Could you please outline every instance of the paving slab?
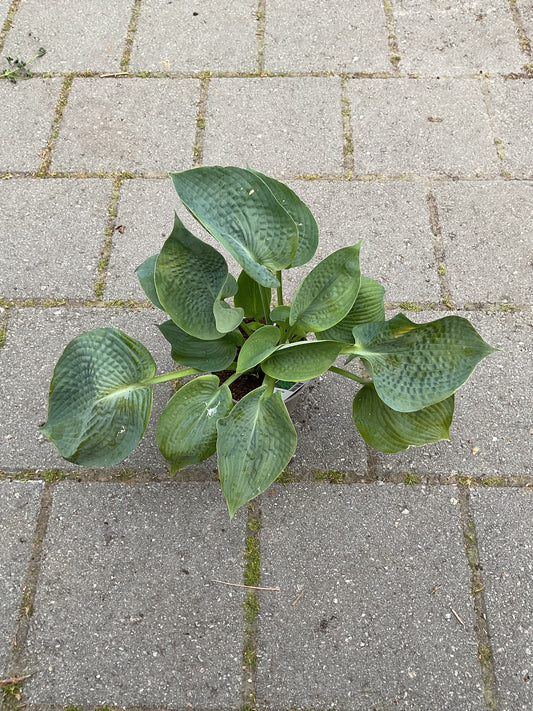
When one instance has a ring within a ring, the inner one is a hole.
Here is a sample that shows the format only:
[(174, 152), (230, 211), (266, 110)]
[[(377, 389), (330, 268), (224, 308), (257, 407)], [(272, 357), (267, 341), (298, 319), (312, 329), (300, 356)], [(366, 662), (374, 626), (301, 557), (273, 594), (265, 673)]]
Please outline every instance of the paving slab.
[[(331, 372), (327, 372), (310, 383), (300, 405), (292, 415), (298, 438), (298, 445), (294, 456), (288, 466), (290, 472), (296, 474), (304, 474), (315, 471), (333, 470), (364, 475), (367, 470), (367, 450), (364, 442), (352, 420), (352, 403), (357, 387), (355, 383)], [(339, 360), (336, 366), (343, 367), (343, 360)]]
[(395, 27), (402, 69), (407, 72), (434, 75), (442, 74), (447, 75), (492, 72), (519, 72), (524, 63), (524, 57), (520, 50), (510, 9), (507, 4), (491, 0), (482, 4), (464, 0), (455, 3), (439, 2), (428, 2), (424, 0), (402, 0), (393, 5)]
[(388, 40), (384, 9), (381, 0), (371, 0), (363, 5), (344, 0), (335, 3), (334, 9), (327, 0), (294, 0), (289, 4), (281, 0), (269, 0), (266, 11), (264, 62), (266, 71), (290, 71), (383, 72), (390, 71)]
[(193, 4), (184, 0), (176, 0), (164, 3), (159, 0), (146, 0), (141, 4), (129, 70), (162, 72), (167, 71), (196, 72), (204, 70), (235, 72), (251, 72), (257, 70), (257, 17), (257, 2), (253, 0), (240, 0), (222, 5), (216, 0), (205, 0), (201, 3)]
[(533, 295), (531, 287), (533, 280), (531, 257), (533, 253), (533, 183), (520, 181), (503, 181), (449, 183), (435, 182), (433, 189), (437, 204), (447, 271), (446, 275), (454, 303), (462, 305), (466, 303), (501, 302), (515, 304), (531, 303)]
[(309, 173), (343, 174), (343, 137), (340, 78), (334, 77), (265, 77), (240, 79), (228, 78), (213, 79), (209, 85), (203, 158), (205, 164), (237, 165), (244, 167), (247, 163), (261, 172), (274, 175)]
[(532, 551), (533, 529), (533, 495), (530, 490), (518, 489), (493, 489), (487, 490), (471, 489), (471, 504), (474, 516), (487, 612), (487, 619), (494, 657), (496, 679), (501, 711), (529, 711), (533, 706), (533, 559)]
[[(136, 312), (118, 309), (70, 308), (58, 308), (38, 309), (26, 308), (10, 314), (6, 342), (0, 353), (0, 372), (9, 373), (9, 378), (2, 380), (0, 387), (0, 470), (11, 472), (27, 468), (58, 468), (68, 471), (79, 470), (79, 467), (62, 459), (54, 445), (38, 431), (38, 426), (46, 420), (49, 387), (55, 365), (65, 347), (76, 336), (95, 327), (108, 326), (119, 328), (140, 341), (150, 351), (162, 373), (175, 371), (175, 365), (170, 356), (170, 349), (155, 325), (161, 321), (154, 309), (142, 309)], [(155, 437), (155, 427), (160, 414), (172, 392), (169, 383), (164, 383), (154, 388), (154, 402), (150, 424), (138, 448), (118, 466), (126, 469), (149, 470), (155, 473), (167, 473), (167, 464), (157, 448)]]
[(38, 72), (97, 71), (119, 71), (132, 7), (131, 0), (116, 0), (112, 3), (102, 0), (95, 0), (90, 3), (66, 3), (61, 0), (47, 0), (46, 4), (39, 0), (22, 0), (14, 17), (13, 25), (8, 35), (4, 51), (11, 56), (27, 59), (35, 55), (40, 47), (46, 48), (46, 55), (38, 59), (32, 68)]
[(502, 163), (503, 170), (515, 176), (523, 178), (533, 178), (533, 132), (531, 118), (533, 111), (533, 93), (531, 89), (531, 80), (495, 80), (487, 82), (495, 115), (494, 122), (496, 137), (502, 141), (503, 158)]
[(212, 582), (213, 578), (241, 583), (246, 514), (238, 514), (230, 524), (225, 502), (217, 484), (64, 484), (57, 486), (45, 541), (42, 567), (27, 646), (28, 668), (40, 670), (23, 686), (27, 703), (145, 706), (218, 709), (240, 707), (244, 591)]
[(475, 79), (402, 79), (354, 80), (348, 82), (354, 149), (354, 172), (366, 174), (380, 173), (387, 175), (410, 174), (474, 177), (478, 174), (499, 175), (500, 169), (489, 121), (484, 105), (480, 82)]
[(533, 6), (529, 0), (517, 0), (516, 4), (519, 11), (522, 23), (529, 39), (531, 40), (533, 37)]
[(112, 180), (66, 180), (13, 179), (0, 181), (0, 201), (3, 207), (0, 217), (0, 232), (3, 236), (3, 247), (0, 257), (0, 295), (5, 298), (30, 298), (57, 297), (85, 299), (93, 297), (98, 264), (105, 237), (107, 210), (113, 187)]
[(109, 79), (79, 78), (74, 80), (62, 121), (61, 129), (52, 160), (52, 169), (59, 171), (132, 171), (161, 172), (174, 171), (192, 167), (196, 115), (199, 92), (199, 81), (195, 79), (173, 79), (151, 78)]
[(286, 272), (286, 289), (288, 297), (292, 298), (296, 288), (310, 268), (334, 251), (363, 239), (361, 250), (361, 267), (364, 274), (379, 281), (385, 288), (385, 299), (390, 302), (415, 301), (440, 301), (440, 294), (426, 197), (427, 187), (423, 182), (394, 181), (350, 182), (315, 180), (311, 181), (289, 181), (289, 185), (313, 212), (319, 228), (320, 240), (316, 255), (308, 264)]
[[(395, 708), (422, 711), (435, 707), (442, 711), (484, 709), (467, 562), (464, 553), (457, 498), (452, 487), (442, 489), (379, 484), (365, 485), (295, 485), (274, 487), (272, 496), (262, 496), (261, 585), (281, 587), (279, 595), (263, 593), (260, 599), (257, 680), (257, 704), (279, 709), (292, 707), (320, 709), (339, 708), (354, 711)], [(464, 627), (454, 618), (451, 608), (463, 619)], [(291, 603), (304, 591), (296, 605)]]
[(43, 79), (36, 78), (29, 80), (20, 80), (15, 84), (5, 81), (0, 83), (0, 103), (2, 110), (0, 117), (0, 171), (33, 171), (38, 169), (42, 160), (41, 155), (48, 141), (55, 112), (55, 107), (61, 88), (62, 80), (58, 78)]
[[(420, 448), (412, 447), (400, 454), (377, 454), (379, 473), (406, 472), (421, 475), (432, 473), (444, 475), (459, 474), (476, 477), (489, 477), (497, 481), (501, 476), (532, 474), (533, 470), (531, 458), (533, 427), (532, 413), (533, 395), (530, 373), (533, 344), (533, 323), (531, 313), (499, 314), (490, 315), (472, 312), (458, 312), (458, 315), (468, 318), (486, 341), (500, 350), (481, 362), (469, 380), (456, 394), (454, 419), (450, 431), (451, 440)], [(431, 312), (422, 314), (408, 313), (410, 319), (417, 322), (431, 321), (448, 314)]]
[(13, 650), (13, 643), (18, 618), (19, 608), (23, 598), (24, 583), (26, 572), (32, 553), (32, 539), (40, 504), (40, 500), (43, 486), (42, 482), (21, 482), (0, 480), (0, 651), (0, 676), (5, 679)]

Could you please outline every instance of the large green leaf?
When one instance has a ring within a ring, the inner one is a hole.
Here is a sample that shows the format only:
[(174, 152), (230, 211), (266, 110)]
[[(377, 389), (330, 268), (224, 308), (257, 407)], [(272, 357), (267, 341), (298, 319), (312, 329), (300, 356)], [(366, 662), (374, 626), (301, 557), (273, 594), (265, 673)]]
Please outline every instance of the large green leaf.
[(277, 477), (289, 462), (296, 448), (297, 438), (295, 430), (280, 393), (276, 392), (267, 397), (266, 386), (261, 386), (247, 395), (238, 402), (227, 417), (218, 421), (217, 427), (218, 431), (217, 449), (219, 470), (219, 474), (231, 519), (238, 508), (264, 491)]
[(308, 331), (322, 331), (333, 326), (346, 316), (356, 300), (360, 286), (360, 274), (359, 255), (361, 242), (353, 246), (341, 248), (324, 259), (305, 277), (297, 291), (291, 307), (290, 318), (290, 326), (296, 324)]
[(296, 382), (314, 378), (326, 371), (332, 365), (344, 346), (344, 344), (331, 341), (312, 341), (308, 342), (300, 342), (284, 345), (278, 348), (274, 353), (261, 363), (261, 367), (266, 374), (277, 379)]
[(234, 167), (209, 166), (196, 168), (171, 175), (175, 189), (184, 205), (212, 236), (220, 242), (255, 281), (267, 287), (276, 287), (280, 284), (270, 270), (277, 271), (288, 267), (293, 261), (298, 245), (298, 228), (288, 212), (281, 206), (265, 183), (250, 171)]
[(245, 342), (239, 354), (236, 372), (243, 372), (252, 368), (257, 365), (275, 351), (279, 342), (281, 334), (279, 329), (275, 326), (264, 326), (253, 333)]
[(314, 255), (318, 246), (319, 234), (316, 220), (307, 206), (289, 187), (278, 181), (248, 167), (247, 169), (261, 179), (271, 191), (276, 199), (290, 215), (298, 227), (298, 245), (296, 253), (290, 267), (300, 266), (308, 262)]
[(182, 467), (204, 461), (216, 451), (217, 421), (228, 414), (232, 407), (232, 398), (229, 388), (225, 385), (219, 386), (219, 379), (214, 375), (205, 375), (197, 378), (184, 385), (169, 401), (162, 413), (157, 428), (157, 443), (161, 452), (170, 464), (172, 476)]
[(370, 322), (382, 321), (385, 319), (384, 296), (384, 287), (378, 282), (365, 276), (361, 276), (361, 280), (360, 289), (355, 302), (346, 316), (338, 323), (322, 332), (317, 333), (317, 338), (323, 340), (325, 339), (346, 342), (352, 342), (353, 338), (353, 330), (354, 326)]
[(234, 333), (229, 333), (218, 339), (210, 341), (199, 339), (186, 333), (170, 320), (158, 326), (159, 330), (171, 345), (172, 349), (171, 353), (174, 360), (182, 365), (204, 371), (217, 371), (226, 369), (235, 359), (237, 347), (236, 339)]
[(352, 414), (353, 420), (365, 441), (372, 447), (382, 452), (391, 453), (402, 451), (411, 446), (420, 446), (449, 438), (449, 429), (452, 422), (454, 410), (454, 395), (428, 407), (412, 412), (399, 412), (392, 409), (379, 398), (373, 384), (367, 384), (360, 389), (354, 398)]
[(47, 421), (41, 430), (55, 445), (66, 460), (85, 466), (110, 466), (124, 459), (139, 443), (147, 426), (152, 406), (152, 387), (144, 384), (156, 374), (156, 365), (151, 355), (142, 344), (116, 328), (97, 328), (78, 336), (68, 344), (56, 365), (50, 389)]
[(198, 239), (188, 231), (176, 215), (173, 231), (165, 242), (156, 262), (155, 273), (155, 284), (160, 302), (173, 321), (184, 331), (200, 339), (211, 340), (221, 337), (221, 332), (217, 330), (213, 306), (219, 299), (227, 280), (228, 268), (225, 259), (214, 248)]
[(424, 324), (412, 323), (403, 313), (386, 322), (364, 324), (353, 329), (354, 346), (344, 351), (362, 358), (371, 374), (378, 396), (395, 411), (408, 412), (419, 410), (449, 397), (469, 378), (475, 367), (482, 359), (496, 350), (486, 343), (467, 319), (457, 316), (449, 316)]
[(159, 255), (157, 254), (148, 258), (140, 265), (135, 270), (141, 286), (148, 299), (159, 309), (164, 310), (159, 300), (156, 289), (154, 276), (157, 259)]
[(254, 281), (245, 271), (242, 271), (237, 280), (238, 290), (235, 295), (234, 302), (236, 307), (243, 307), (246, 318), (257, 319), (265, 318), (265, 309), (267, 314), (269, 312), (271, 300), (271, 289), (263, 286)]

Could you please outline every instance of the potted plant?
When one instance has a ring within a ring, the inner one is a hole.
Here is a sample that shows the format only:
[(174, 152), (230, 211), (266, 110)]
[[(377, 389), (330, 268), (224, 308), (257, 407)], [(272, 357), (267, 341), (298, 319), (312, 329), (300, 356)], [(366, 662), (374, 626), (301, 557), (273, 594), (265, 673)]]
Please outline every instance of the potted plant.
[[(147, 297), (170, 317), (158, 327), (171, 345), (173, 358), (184, 368), (158, 377), (154, 360), (143, 344), (115, 328), (98, 328), (79, 335), (67, 345), (56, 366), (50, 388), (48, 418), (42, 429), (67, 461), (94, 467), (110, 466), (125, 458), (140, 442), (150, 417), (153, 385), (179, 377), (196, 375), (175, 393), (166, 406), (157, 425), (157, 444), (174, 475), (181, 467), (197, 463), (217, 452), (219, 476), (231, 518), (239, 507), (265, 490), (287, 466), (296, 448), (297, 437), (281, 391), (292, 383), (304, 382), (330, 370), (362, 385), (353, 399), (353, 421), (368, 444), (385, 453), (449, 438), (456, 390), (467, 380), (478, 363), (496, 349), (485, 343), (468, 320), (453, 314), (424, 324), (414, 323), (401, 313), (386, 322), (381, 284), (360, 274), (360, 242), (340, 249), (323, 259), (303, 279), (291, 304), (284, 301), (282, 271), (308, 263), (318, 245), (318, 227), (308, 207), (285, 185), (252, 169), (213, 166), (192, 169), (170, 175), (180, 200), (201, 225), (236, 259), (243, 269), (237, 280), (230, 274), (224, 257), (213, 247), (191, 234), (176, 215), (172, 232), (158, 253), (145, 261), (135, 270)], [(256, 387), (235, 403), (229, 387), (249, 373), (261, 374)], [(361, 359), (369, 376), (365, 379), (333, 364), (340, 355)], [(215, 372), (231, 371), (224, 383)]]

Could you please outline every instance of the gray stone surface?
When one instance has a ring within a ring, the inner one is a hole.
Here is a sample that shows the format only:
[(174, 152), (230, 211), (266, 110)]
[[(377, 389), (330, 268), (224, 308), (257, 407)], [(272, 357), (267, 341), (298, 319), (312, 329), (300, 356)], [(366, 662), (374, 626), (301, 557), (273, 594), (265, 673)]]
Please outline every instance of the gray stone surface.
[[(113, 326), (119, 328), (140, 341), (152, 353), (161, 373), (174, 371), (176, 367), (170, 357), (170, 348), (155, 326), (162, 319), (151, 309), (132, 311), (110, 309), (71, 308), (35, 309), (26, 308), (12, 314), (9, 319), (6, 343), (0, 351), (0, 372), (9, 373), (9, 378), (0, 380), (0, 470), (15, 471), (27, 468), (61, 468), (68, 472), (80, 468), (63, 460), (56, 449), (38, 430), (38, 426), (46, 420), (49, 387), (55, 365), (63, 350), (71, 339), (88, 330), (101, 326)], [(154, 387), (154, 402), (150, 424), (138, 448), (122, 463), (116, 466), (126, 469), (149, 469), (154, 472), (167, 472), (166, 462), (158, 451), (155, 439), (155, 428), (159, 415), (171, 394), (171, 386), (166, 383)]]
[(28, 703), (82, 704), (95, 705), (188, 707), (221, 709), (240, 707), (244, 591), (212, 582), (212, 578), (241, 583), (245, 515), (240, 513), (231, 524), (218, 484), (65, 484), (56, 487), (44, 551), (42, 570), (27, 647), (30, 668), (39, 670), (24, 686)]
[(231, 3), (222, 4), (216, 0), (206, 0), (196, 4), (181, 0), (163, 3), (159, 0), (147, 0), (142, 3), (138, 20), (130, 68), (134, 71), (169, 71), (196, 72), (206, 69), (212, 71), (255, 71), (257, 67), (256, 15), (257, 5), (256, 0), (237, 0)]
[(420, 80), (403, 79), (353, 80), (349, 82), (354, 149), (354, 169), (356, 173), (416, 174), (473, 177), (479, 174), (497, 175), (500, 169), (488, 117), (485, 110), (480, 83), (474, 79), (446, 79)]
[(385, 299), (390, 302), (413, 301), (439, 301), (440, 295), (426, 197), (427, 187), (421, 182), (398, 181), (392, 182), (290, 181), (289, 185), (310, 208), (317, 220), (320, 236), (319, 246), (316, 254), (309, 264), (286, 272), (286, 291), (289, 299), (293, 297), (296, 288), (310, 268), (337, 249), (355, 243), (363, 238), (361, 250), (361, 267), (364, 274), (379, 281), (385, 288)]
[(493, 489), (487, 490), (471, 489), (471, 504), (475, 520), (487, 611), (488, 626), (494, 654), (495, 670), (501, 711), (529, 711), (533, 706), (533, 560), (532, 550), (533, 530), (533, 495), (530, 490), (516, 489)]
[(339, 174), (343, 173), (341, 100), (340, 79), (335, 77), (314, 77), (292, 78), (265, 77), (241, 79), (227, 78), (213, 79), (209, 87), (204, 148), (204, 164), (243, 165), (247, 163), (257, 170), (274, 175), (309, 173), (326, 173)]
[[(336, 374), (328, 372), (311, 382), (301, 404), (292, 417), (297, 431), (298, 441), (296, 452), (288, 467), (292, 473), (301, 474), (315, 470), (335, 470), (360, 474), (365, 474), (367, 466), (366, 446), (351, 418), (353, 398), (357, 389), (356, 383)], [(338, 366), (343, 368), (343, 362), (339, 359)]]
[(504, 157), (502, 163), (503, 170), (522, 178), (533, 178), (533, 131), (531, 117), (533, 110), (533, 94), (530, 80), (522, 80), (489, 81), (488, 86), (495, 114), (494, 122), (496, 137), (502, 141), (503, 153)]
[[(385, 14), (381, 0), (371, 0), (362, 4), (344, 0), (338, 1), (333, 5), (325, 0), (294, 0), (290, 3), (280, 0), (269, 0), (266, 11), (264, 67), (269, 71), (297, 71), (376, 72), (390, 71), (390, 65)], [(343, 20), (341, 25), (338, 21), (339, 15)]]
[(5, 298), (54, 297), (79, 298), (92, 298), (100, 254), (104, 243), (107, 208), (113, 189), (111, 180), (58, 180), (13, 179), (0, 182), (0, 201), (3, 207), (0, 217), (0, 232), (4, 248), (0, 254), (0, 295)]
[(0, 480), (0, 678), (5, 678), (13, 651), (14, 636), (18, 619), (19, 607), (23, 598), (25, 575), (32, 552), (32, 537), (39, 509), (42, 486), (41, 482), (21, 482)]
[(189, 168), (192, 164), (199, 81), (194, 79), (146, 79), (142, 78), (97, 80), (99, 79), (74, 79), (52, 162), (52, 170), (89, 170), (166, 172)]
[[(258, 644), (257, 703), (272, 708), (340, 708), (355, 711), (400, 708), (422, 711), (432, 708), (447, 711), (484, 709), (480, 670), (477, 663), (477, 644), (473, 628), (474, 618), (470, 597), (469, 570), (464, 553), (456, 490), (386, 485), (343, 486), (327, 485), (274, 487), (273, 495), (262, 497), (261, 585), (281, 587), (280, 594), (263, 594), (260, 601)], [(451, 612), (452, 607), (466, 624), (463, 628)], [(292, 604), (303, 589), (303, 596)]]
[(447, 270), (447, 276), (453, 301), (459, 305), (475, 302), (509, 302), (513, 304), (531, 303), (533, 294), (528, 285), (533, 285), (533, 228), (533, 183), (514, 181), (490, 181), (470, 183), (434, 183), (433, 190), (437, 203)]
[(524, 62), (524, 57), (520, 50), (510, 9), (506, 4), (491, 0), (481, 3), (464, 0), (452, 3), (440, 1), (431, 3), (426, 0), (403, 0), (393, 4), (395, 24), (399, 53), (402, 57), (401, 68), (405, 71), (434, 75), (443, 74), (447, 75), (489, 72), (519, 72)]
[(131, 13), (132, 0), (115, 0), (111, 4), (105, 0), (93, 0), (89, 2), (66, 3), (61, 0), (22, 0), (14, 19), (13, 26), (7, 37), (4, 51), (11, 56), (30, 57), (35, 55), (40, 47), (46, 48), (46, 54), (31, 67), (37, 72), (61, 71), (119, 71), (121, 58), (125, 47), (125, 40)]
[(19, 80), (15, 85), (5, 80), (0, 83), (0, 103), (2, 110), (0, 117), (0, 171), (32, 171), (38, 169), (42, 159), (40, 155), (46, 146), (48, 140), (55, 111), (55, 107), (61, 87), (61, 78), (45, 79)]
[[(487, 476), (497, 480), (500, 476), (532, 474), (533, 396), (530, 369), (533, 347), (533, 322), (531, 313), (484, 315), (472, 312), (458, 312), (470, 320), (485, 340), (500, 350), (481, 362), (469, 380), (456, 394), (454, 421), (450, 429), (451, 442), (442, 442), (420, 448), (413, 447), (400, 454), (378, 454), (378, 469), (379, 473), (399, 472), (450, 474), (456, 473), (478, 477)], [(430, 312), (419, 314), (407, 314), (413, 321), (426, 322), (448, 314)]]
[(518, 8), (523, 26), (526, 32), (529, 39), (533, 39), (533, 6), (529, 0), (517, 0), (516, 4)]

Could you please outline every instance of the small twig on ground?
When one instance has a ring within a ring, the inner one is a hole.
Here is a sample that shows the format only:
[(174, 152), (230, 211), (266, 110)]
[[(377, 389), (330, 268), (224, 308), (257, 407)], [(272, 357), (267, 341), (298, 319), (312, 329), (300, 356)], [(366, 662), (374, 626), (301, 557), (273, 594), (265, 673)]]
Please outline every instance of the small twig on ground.
[(261, 590), (276, 591), (280, 591), (280, 587), (263, 587), (247, 585), (228, 582), (215, 579), (212, 579), (212, 582), (214, 582), (230, 586), (239, 587), (249, 589)]
[(118, 77), (131, 76), (130, 72), (124, 71), (126, 72), (119, 72), (100, 74), (99, 77), (102, 78), (114, 78)]
[(305, 591), (305, 589), (302, 589), (302, 590), (296, 598), (291, 604), (292, 604), (292, 606), (296, 605), (299, 600), (300, 600), (303, 595)]
[(461, 618), (459, 616), (456, 611), (452, 608), (450, 608), (452, 612), (457, 619), (463, 626), (464, 628), (465, 624)]
[(0, 680), (0, 688), (6, 688), (10, 686), (19, 684), (36, 673), (36, 671), (21, 677), (14, 677), (7, 679)]

